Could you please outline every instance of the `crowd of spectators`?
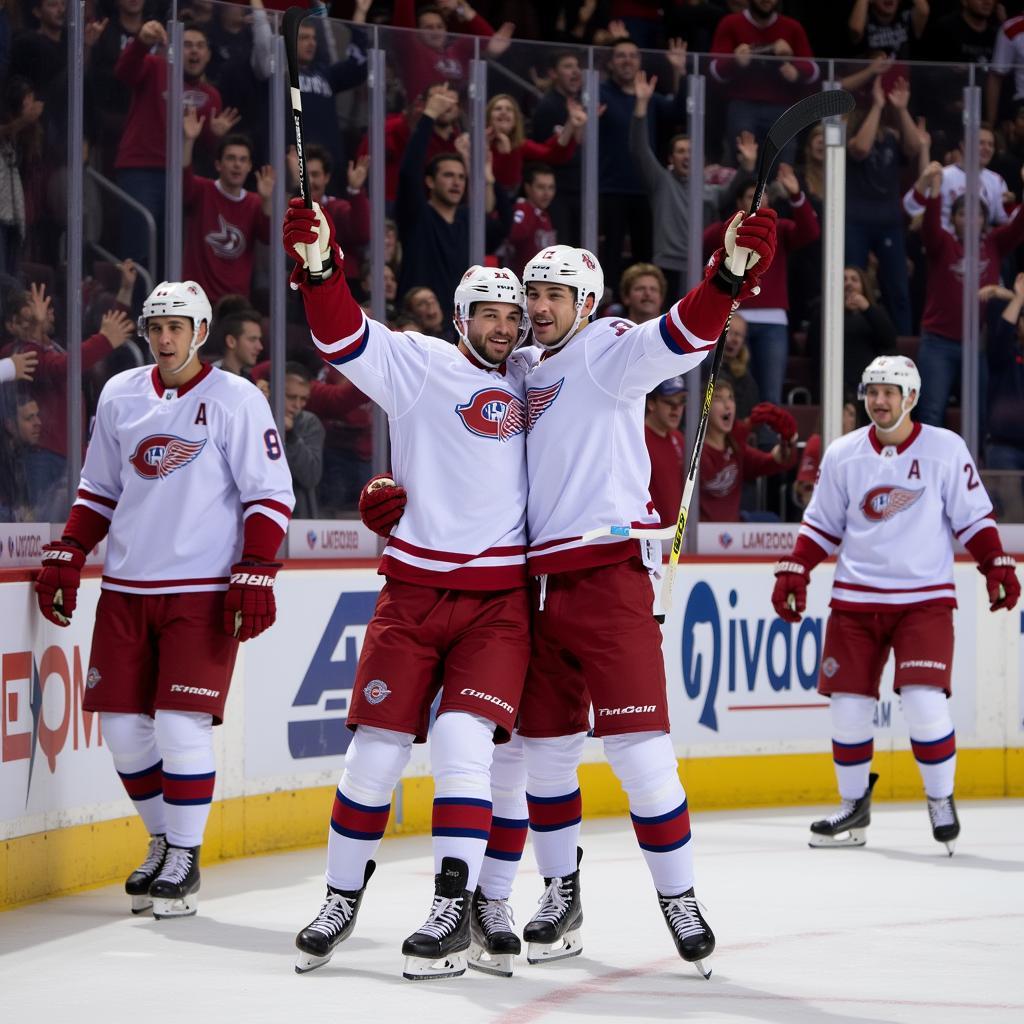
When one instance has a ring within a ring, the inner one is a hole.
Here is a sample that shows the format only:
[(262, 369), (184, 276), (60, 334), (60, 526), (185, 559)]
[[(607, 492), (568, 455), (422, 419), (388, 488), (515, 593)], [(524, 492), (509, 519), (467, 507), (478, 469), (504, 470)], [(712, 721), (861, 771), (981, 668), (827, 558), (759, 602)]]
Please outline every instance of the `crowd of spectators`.
[[(693, 265), (720, 244), (730, 217), (750, 205), (760, 137), (783, 109), (832, 77), (855, 94), (857, 107), (847, 120), (844, 394), (853, 394), (861, 367), (875, 355), (903, 351), (919, 360), (923, 383), (919, 420), (958, 426), (966, 162), (980, 167), (982, 206), (978, 316), (983, 328), (981, 463), (1002, 473), (1024, 470), (1020, 255), (1024, 218), (1017, 217), (1024, 177), (1024, 0), (568, 0), (550, 5), (500, 0), (338, 0), (302, 25), (297, 42), (309, 187), (335, 225), (353, 293), (397, 330), (418, 330), (453, 341), (452, 292), (470, 260), (470, 99), (474, 59), (487, 62), (482, 173), (486, 260), (519, 271), (535, 252), (554, 243), (582, 244), (582, 163), (588, 126), (583, 82), (591, 55), (598, 70), (598, 248), (607, 283), (604, 309), (639, 323), (660, 315), (684, 290)], [(277, 15), (287, 0), (178, 0), (183, 31), (184, 109), (167, 108), (169, 4), (164, 0), (91, 0), (86, 6), (84, 159), (89, 170), (113, 183), (131, 202), (90, 185), (84, 194), (83, 405), (86, 425), (100, 387), (112, 373), (150, 360), (133, 327), (147, 283), (163, 278), (168, 120), (182, 132), (183, 274), (201, 283), (217, 310), (205, 358), (266, 388), (270, 289), (267, 248), (275, 240), (270, 206), (278, 175), (291, 195), (299, 188), (294, 146), (282, 168), (271, 166), (270, 127), (283, 98), (271, 96)], [(6, 0), (0, 17), (0, 521), (60, 518), (66, 501), (67, 360), (63, 332), (67, 165), (67, 0)], [(741, 484), (762, 472), (793, 473), (799, 450), (758, 403), (791, 409), (806, 443), (821, 401), (821, 235), (826, 197), (823, 132), (819, 125), (786, 147), (765, 197), (780, 213), (777, 261), (731, 326), (709, 434), (709, 482), (739, 481), (724, 503), (701, 491), (702, 515), (764, 516), (763, 492)], [(285, 384), (286, 447), (303, 515), (334, 515), (352, 508), (373, 460), (372, 410), (364, 395), (318, 362), (293, 301), (289, 306)], [(386, 51), (384, 296), (372, 295), (367, 77), (371, 44)], [(671, 381), (649, 398), (647, 420), (655, 477), (683, 464), (677, 431), (686, 393)], [(707, 78), (701, 209), (691, 209), (686, 77), (697, 69)], [(963, 87), (973, 64), (985, 114), (977, 155), (963, 152)], [(690, 253), (691, 219), (701, 217), (703, 252)], [(799, 501), (769, 502), (771, 516), (794, 517)], [(1001, 489), (1007, 509), (1020, 506), (1020, 482)], [(670, 507), (676, 487), (655, 479), (651, 486)]]

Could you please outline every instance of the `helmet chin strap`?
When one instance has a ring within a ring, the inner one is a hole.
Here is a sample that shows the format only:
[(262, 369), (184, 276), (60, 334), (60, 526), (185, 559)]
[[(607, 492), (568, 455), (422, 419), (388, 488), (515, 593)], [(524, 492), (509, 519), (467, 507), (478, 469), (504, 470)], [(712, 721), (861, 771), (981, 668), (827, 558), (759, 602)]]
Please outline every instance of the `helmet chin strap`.
[(552, 343), (547, 343), (539, 341), (535, 335), (535, 340), (539, 346), (547, 351), (553, 352), (561, 349), (568, 343), (578, 330), (583, 316), (583, 308), (586, 302), (587, 294), (582, 299), (576, 303), (576, 315), (572, 325), (559, 341)]
[(508, 355), (494, 362), (481, 352), (470, 340), (468, 336), (468, 320), (452, 317), (460, 342), (464, 343), (474, 359), (494, 370), (500, 367), (507, 361)]
[[(202, 342), (198, 341), (199, 325), (195, 325), (188, 353), (185, 359), (177, 368), (168, 371), (168, 376), (173, 376), (185, 369), (196, 355), (198, 349), (205, 342), (206, 338), (204, 337)], [(150, 345), (152, 352), (154, 346)], [(200, 320), (200, 324), (206, 322)], [(207, 335), (210, 329), (207, 328)], [(157, 356), (156, 351), (153, 356)]]
[(887, 428), (883, 428), (878, 425), (867, 406), (867, 400), (865, 397), (865, 409), (872, 423), (875, 427), (877, 432), (883, 434), (889, 434), (898, 430), (916, 403), (916, 399), (912, 403), (909, 396), (904, 396), (901, 401), (902, 413), (894, 425)]

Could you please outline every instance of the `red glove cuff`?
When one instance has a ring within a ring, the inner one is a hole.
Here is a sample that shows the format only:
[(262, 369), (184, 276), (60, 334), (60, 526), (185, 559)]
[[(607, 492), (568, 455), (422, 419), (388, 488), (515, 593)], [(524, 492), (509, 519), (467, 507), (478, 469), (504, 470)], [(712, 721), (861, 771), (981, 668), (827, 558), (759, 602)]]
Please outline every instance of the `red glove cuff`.
[(255, 512), (244, 519), (244, 532), (242, 561), (269, 563), (274, 562), (286, 532), (274, 521), (259, 512)]
[(792, 551), (786, 560), (798, 563), (804, 566), (805, 571), (809, 574), (813, 568), (827, 557), (827, 553), (816, 543), (803, 535), (799, 535)]
[(67, 543), (73, 543), (81, 548), (87, 553), (97, 546), (109, 532), (110, 520), (86, 505), (75, 504), (72, 508), (62, 535), (62, 540)]
[(981, 568), (990, 560), (1004, 553), (999, 533), (994, 524), (980, 530), (965, 543), (965, 547)]

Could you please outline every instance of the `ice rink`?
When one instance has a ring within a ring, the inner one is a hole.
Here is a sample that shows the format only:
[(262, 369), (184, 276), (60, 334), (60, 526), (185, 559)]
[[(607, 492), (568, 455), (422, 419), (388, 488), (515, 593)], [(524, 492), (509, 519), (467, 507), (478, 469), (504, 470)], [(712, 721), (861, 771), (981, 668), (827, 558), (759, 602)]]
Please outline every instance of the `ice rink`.
[[(294, 935), (319, 910), (325, 851), (312, 849), (205, 866), (199, 916), (158, 922), (148, 915), (132, 919), (121, 886), (113, 886), (0, 914), (0, 1004), (3, 1020), (138, 1022), (291, 1022), (309, 1024), (370, 1021), (378, 1024), (669, 1021), (758, 1022), (1024, 1022), (1024, 801), (965, 802), (960, 808), (963, 831), (953, 858), (932, 839), (924, 801), (913, 804), (876, 804), (865, 849), (811, 850), (806, 845), (808, 823), (822, 808), (694, 814), (698, 892), (718, 941), (710, 982), (676, 957), (627, 819), (601, 819), (584, 824), (582, 882), (585, 917), (582, 957), (532, 968), (520, 957), (512, 980), (469, 972), (460, 979), (415, 983), (402, 980), (400, 944), (426, 917), (432, 891), (428, 836), (385, 841), (354, 935), (327, 966), (303, 977), (293, 973)], [(541, 889), (528, 848), (513, 901), (519, 926), (530, 917)]]

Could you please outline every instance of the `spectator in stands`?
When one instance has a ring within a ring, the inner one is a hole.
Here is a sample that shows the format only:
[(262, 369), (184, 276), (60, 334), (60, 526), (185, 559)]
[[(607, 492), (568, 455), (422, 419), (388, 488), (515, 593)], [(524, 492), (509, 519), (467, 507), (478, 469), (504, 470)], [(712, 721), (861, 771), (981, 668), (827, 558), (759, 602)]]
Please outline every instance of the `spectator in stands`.
[(905, 61), (911, 58), (914, 49), (921, 41), (927, 27), (930, 11), (928, 0), (912, 0), (911, 6), (904, 5), (901, 0), (854, 0), (848, 19), (849, 36), (855, 57), (863, 57), (881, 52), (892, 58)]
[(802, 453), (793, 485), (793, 496), (794, 502), (800, 509), (804, 509), (809, 504), (817, 478), (818, 470), (821, 459), (821, 434), (815, 433), (807, 440)]
[(269, 241), (270, 214), (275, 175), (271, 165), (256, 170), (257, 194), (249, 192), (243, 187), (253, 168), (251, 143), (245, 135), (227, 134), (218, 144), (215, 165), (217, 180), (198, 176), (191, 167), (193, 148), (203, 129), (203, 119), (191, 108), (185, 113), (183, 157), (184, 172), (183, 203), (186, 215), (183, 269), (184, 277), (201, 285), (213, 304), (225, 294), (249, 294), (251, 290), (255, 243)]
[[(400, 291), (404, 293), (416, 285), (430, 287), (439, 298), (446, 322), (451, 319), (454, 290), (469, 263), (470, 208), (463, 204), (467, 183), (466, 163), (459, 154), (434, 157), (423, 173), (423, 160), (436, 117), (458, 103), (455, 91), (444, 87), (431, 92), (422, 116), (412, 134), (401, 165), (397, 218), (404, 253), (400, 277)], [(495, 184), (489, 153), (485, 163), (485, 209), (488, 214), (496, 210), (499, 217), (487, 219), (487, 252), (493, 252), (506, 235), (511, 224), (511, 206), (505, 191)]]
[[(600, 86), (600, 101), (604, 106), (599, 125), (599, 215), (603, 241), (599, 254), (606, 281), (617, 282), (621, 273), (626, 236), (630, 238), (630, 251), (634, 260), (650, 261), (653, 246), (651, 208), (644, 183), (630, 154), (630, 128), (634, 119), (636, 79), (641, 67), (640, 50), (630, 38), (618, 38), (612, 46), (607, 79)], [(686, 48), (679, 40), (672, 40), (666, 55), (672, 70), (672, 97), (655, 93), (648, 98), (648, 140), (653, 148), (659, 131), (684, 125), (686, 121), (685, 94), (682, 81), (685, 74)]]
[[(820, 315), (822, 264), (822, 245), (820, 235), (818, 240), (803, 247), (791, 255), (789, 266), (790, 321), (795, 331), (807, 331)], [(824, 163), (825, 150), (823, 125), (818, 124), (809, 131), (801, 147), (797, 175), (802, 190), (820, 222), (823, 217), (825, 192)]]
[[(152, 20), (144, 23), (137, 36), (123, 51), (115, 67), (116, 78), (133, 92), (115, 162), (118, 185), (153, 214), (157, 228), (157, 263), (163, 247), (167, 116), (167, 60), (163, 53), (169, 43), (167, 33), (160, 21)], [(197, 27), (188, 26), (183, 33), (184, 106), (204, 120), (203, 140), (208, 149), (214, 149), (217, 140), (227, 134), (238, 122), (237, 111), (222, 108), (220, 93), (204, 77), (211, 54), (205, 33)], [(140, 265), (148, 265), (147, 229), (143, 220), (130, 210), (121, 214), (121, 255)], [(157, 268), (148, 267), (150, 274), (158, 279)]]
[(517, 101), (509, 94), (501, 93), (490, 98), (486, 110), (485, 121), (495, 181), (511, 195), (518, 191), (523, 178), (523, 168), (528, 163), (543, 162), (553, 166), (564, 164), (571, 158), (583, 136), (587, 119), (586, 112), (577, 101), (568, 102), (568, 116), (561, 130), (542, 143), (526, 138), (522, 111)]
[(414, 319), (417, 325), (416, 329), (425, 334), (455, 343), (456, 339), (455, 329), (450, 317), (446, 319), (436, 293), (430, 288), (421, 286), (410, 289), (404, 296), (402, 304), (403, 311)]
[(36, 522), (35, 511), (30, 500), (26, 472), (26, 465), (29, 457), (39, 443), (41, 432), (41, 420), (38, 403), (28, 390), (17, 388), (12, 384), (1, 384), (0, 389), (0, 522)]
[[(711, 77), (723, 86), (728, 101), (725, 130), (725, 139), (733, 139), (743, 131), (750, 131), (758, 138), (763, 138), (777, 117), (802, 94), (802, 88), (816, 83), (820, 77), (820, 68), (812, 59), (812, 51), (805, 32), (799, 21), (777, 13), (781, 0), (748, 0), (746, 11), (727, 15), (718, 23), (711, 47), (712, 53), (727, 55), (713, 59), (709, 67)], [(782, 162), (793, 163), (795, 151), (795, 140), (782, 150)], [(779, 59), (761, 60), (763, 54)]]
[(312, 386), (312, 375), (306, 366), (298, 362), (288, 362), (285, 366), (285, 453), (292, 478), (296, 504), (292, 514), (295, 519), (318, 519), (317, 491), (323, 472), (325, 428), (315, 414), (306, 409)]
[(647, 397), (645, 407), (645, 441), (651, 465), (651, 472), (649, 488), (651, 500), (660, 518), (660, 526), (665, 527), (675, 525), (681, 503), (686, 463), (686, 444), (684, 435), (679, 430), (686, 403), (686, 384), (684, 376), (676, 376), (659, 384)]
[[(747, 343), (751, 353), (752, 370), (762, 399), (777, 404), (781, 401), (788, 351), (788, 314), (787, 261), (790, 253), (817, 240), (820, 234), (819, 220), (801, 189), (792, 167), (784, 163), (779, 165), (777, 180), (788, 197), (792, 218), (780, 218), (777, 225), (778, 250), (772, 265), (760, 281), (760, 294), (746, 301), (743, 306), (743, 313), (748, 325)], [(737, 212), (748, 213), (756, 185), (749, 178), (737, 181), (734, 207), (729, 219)], [(704, 258), (708, 259), (715, 250), (723, 244), (727, 223), (723, 221), (704, 229)]]
[(521, 276), (526, 263), (541, 250), (557, 244), (558, 239), (550, 214), (550, 207), (556, 196), (556, 179), (554, 170), (546, 164), (531, 164), (526, 166), (523, 178), (523, 196), (514, 203), (512, 222), (508, 237), (505, 264)]
[[(909, 113), (910, 87), (905, 78), (897, 81), (887, 94), (881, 76), (874, 78), (870, 108), (855, 111), (851, 116), (848, 130), (846, 200), (846, 262), (863, 269), (867, 268), (869, 252), (878, 260), (883, 299), (899, 334), (910, 334), (912, 329), (910, 300), (906, 269), (906, 253), (903, 215), (900, 205), (900, 166), (917, 159), (921, 146), (918, 130)], [(862, 368), (867, 362), (856, 364)]]
[(738, 312), (734, 312), (729, 322), (723, 357), (723, 366), (727, 372), (732, 384), (737, 420), (746, 420), (755, 406), (759, 403), (759, 393), (757, 384), (750, 370), (751, 353), (746, 341), (749, 329), (746, 319)]
[[(581, 98), (583, 79), (578, 56), (574, 53), (556, 50), (550, 54), (548, 72), (548, 88), (534, 110), (529, 137), (538, 142), (543, 142), (560, 130), (569, 120), (571, 105), (578, 105)], [(551, 208), (551, 216), (556, 233), (563, 243), (577, 245), (580, 240), (581, 182), (581, 151), (578, 147), (568, 160), (555, 168), (556, 196)]]
[[(30, 392), (39, 404), (42, 421), (42, 431), (38, 448), (26, 454), (25, 470), (30, 504), (37, 510), (41, 521), (57, 521), (66, 515), (68, 500), (66, 481), (67, 431), (67, 353), (52, 338), (54, 323), (52, 303), (43, 286), (32, 284), (28, 291), (7, 295), (4, 300), (4, 327), (6, 343), (0, 353), (0, 357), (31, 351), (38, 355), (38, 363)], [(81, 361), (83, 374), (112, 351), (120, 347), (135, 334), (135, 323), (124, 312), (112, 310), (103, 316), (99, 331), (81, 344)]]
[(441, 0), (435, 5), (424, 6), (415, 12), (415, 0), (395, 0), (391, 23), (396, 28), (419, 28), (418, 33), (404, 32), (395, 34), (394, 43), (398, 57), (398, 63), (408, 96), (422, 95), (430, 84), (441, 82), (447, 84), (463, 95), (468, 87), (468, 66), (475, 53), (475, 41), (467, 38), (450, 38), (449, 32), (477, 36), (487, 40), (481, 46), (481, 56), (495, 58), (505, 52), (510, 44), (515, 26), (511, 23), (503, 23), (497, 31), (467, 3), (456, 0)]
[(1006, 20), (999, 29), (993, 53), (992, 63), (986, 83), (986, 93), (985, 116), (989, 123), (995, 125), (1001, 120), (1001, 96), (1006, 76), (1013, 70), (1014, 77), (1012, 95), (1013, 106), (1024, 100), (1024, 15), (1019, 14)]
[(221, 357), (213, 364), (226, 372), (252, 379), (252, 370), (257, 364), (264, 347), (263, 342), (261, 316), (254, 310), (245, 310), (232, 313), (220, 324), (214, 323), (221, 340), (219, 347), (222, 351)]
[[(389, 324), (394, 321), (398, 313), (397, 304), (397, 278), (390, 264), (385, 262), (383, 266), (385, 310), (383, 320)], [(360, 290), (364, 299), (368, 300), (372, 299), (372, 266), (369, 260), (365, 260), (362, 265), (360, 276)]]
[(847, 266), (844, 270), (844, 357), (843, 384), (844, 392), (856, 392), (864, 367), (881, 355), (896, 354), (898, 331), (882, 306), (874, 303), (865, 271), (858, 266)]
[(633, 263), (622, 273), (618, 289), (625, 318), (637, 324), (643, 323), (661, 316), (665, 303), (666, 295), (666, 278), (658, 267), (650, 263)]
[[(933, 161), (915, 184), (915, 199), (924, 206), (922, 237), (928, 264), (926, 299), (921, 325), (921, 338), (916, 360), (921, 376), (921, 396), (916, 407), (916, 418), (923, 423), (943, 427), (946, 405), (960, 378), (963, 304), (963, 238), (966, 219), (965, 196), (957, 197), (952, 206), (953, 234), (941, 226), (941, 198), (942, 166)], [(1024, 241), (1024, 216), (1019, 215), (1003, 226), (989, 229), (982, 199), (982, 222), (979, 258), (979, 286), (997, 283), (1001, 260)]]
[(0, 274), (13, 275), (17, 272), (22, 245), (26, 238), (33, 211), (27, 207), (34, 201), (37, 208), (40, 202), (40, 183), (35, 171), (40, 170), (43, 152), (43, 131), (41, 122), (44, 106), (27, 79), (14, 76), (3, 85), (4, 102), (0, 117)]

